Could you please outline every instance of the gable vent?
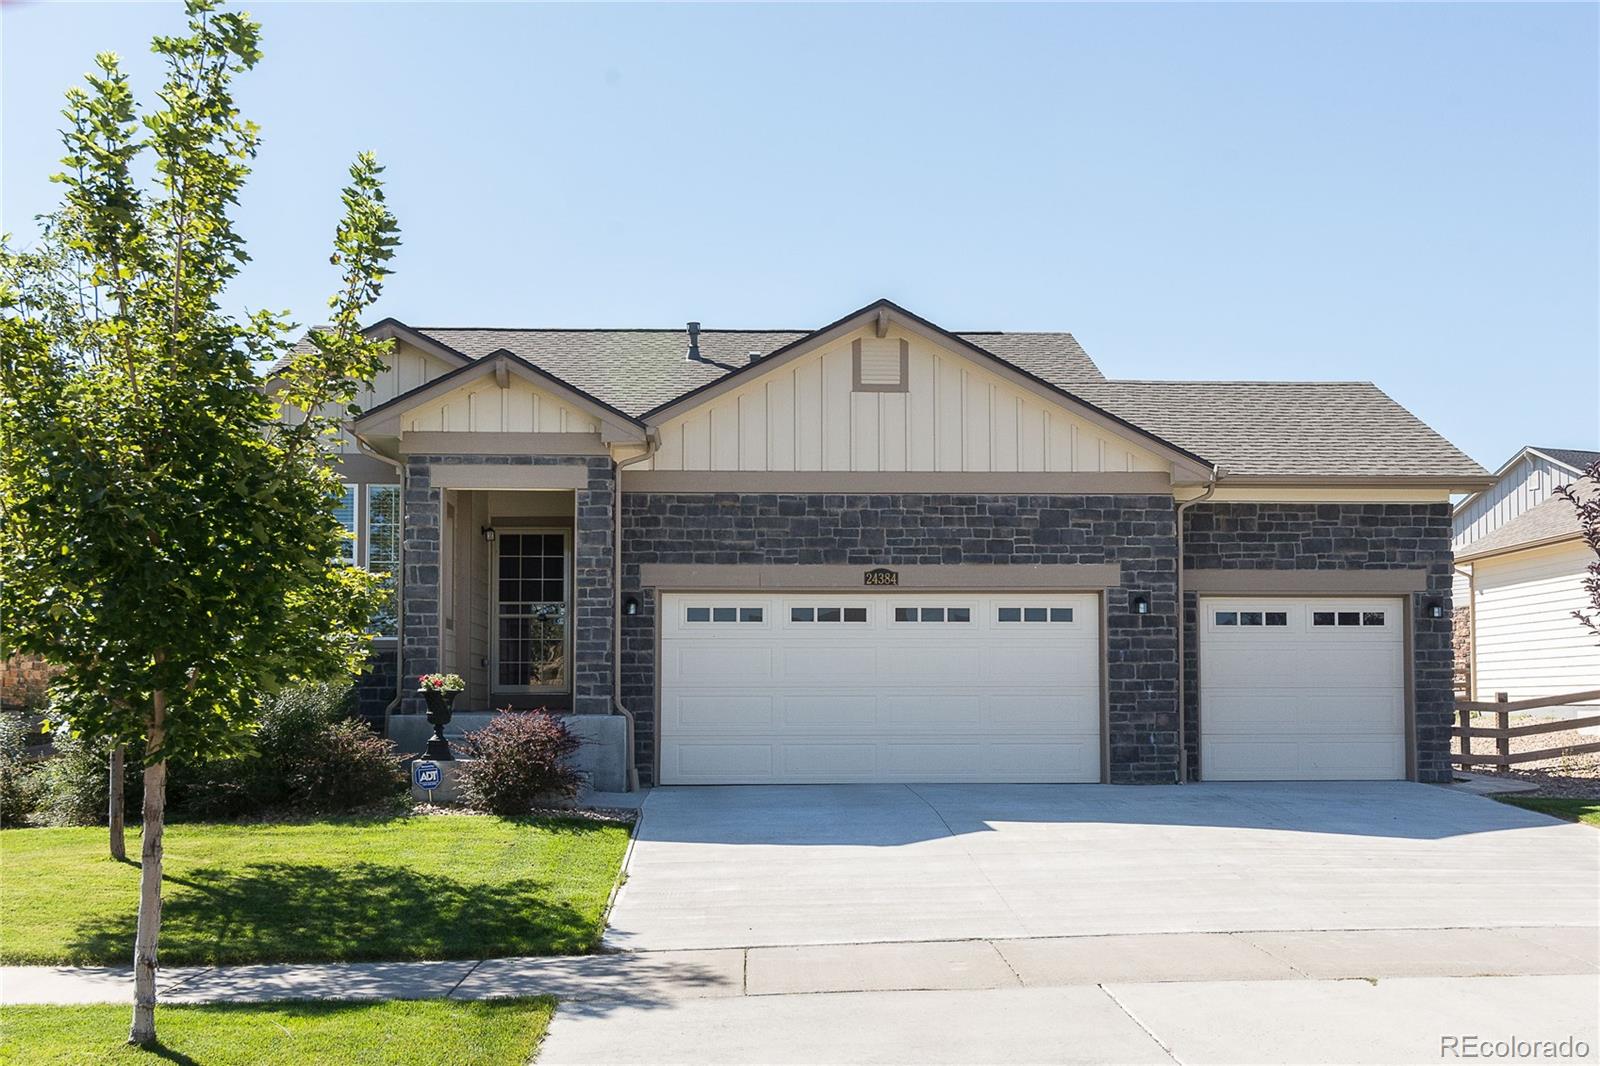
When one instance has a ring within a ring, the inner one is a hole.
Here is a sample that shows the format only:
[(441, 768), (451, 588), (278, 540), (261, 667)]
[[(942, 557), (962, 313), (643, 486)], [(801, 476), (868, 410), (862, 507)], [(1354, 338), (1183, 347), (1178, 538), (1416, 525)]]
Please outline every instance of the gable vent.
[(854, 341), (852, 347), (854, 370), (853, 391), (906, 391), (909, 356), (909, 343), (904, 339), (868, 337)]

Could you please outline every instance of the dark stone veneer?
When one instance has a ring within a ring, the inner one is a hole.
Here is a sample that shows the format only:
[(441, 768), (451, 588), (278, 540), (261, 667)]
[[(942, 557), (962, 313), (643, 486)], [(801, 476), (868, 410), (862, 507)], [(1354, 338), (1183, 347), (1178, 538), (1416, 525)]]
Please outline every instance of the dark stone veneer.
[[(622, 658), (624, 701), (637, 720), (635, 753), (642, 781), (652, 783), (655, 746), (655, 596), (640, 587), (640, 564), (843, 564), (859, 566), (933, 564), (1122, 564), (1122, 585), (1107, 591), (1107, 634), (1110, 780), (1127, 783), (1171, 783), (1177, 767), (1176, 560), (1175, 511), (1170, 495), (784, 494), (693, 494), (625, 492), (623, 503), (623, 593), (641, 599), (640, 614), (625, 619)], [(1133, 615), (1129, 600), (1137, 593), (1150, 597), (1150, 613)]]
[[(1411, 596), (1415, 738), (1418, 779), (1440, 784), (1451, 780), (1450, 733), (1453, 705), (1453, 657), (1450, 622), (1452, 567), (1450, 508), (1448, 504), (1318, 504), (1203, 503), (1185, 512), (1185, 569), (1352, 570), (1426, 569), (1427, 592)], [(1198, 775), (1199, 718), (1196, 595), (1185, 593), (1186, 752), (1191, 776)], [(1425, 618), (1422, 600), (1439, 600), (1445, 607), (1443, 619)]]

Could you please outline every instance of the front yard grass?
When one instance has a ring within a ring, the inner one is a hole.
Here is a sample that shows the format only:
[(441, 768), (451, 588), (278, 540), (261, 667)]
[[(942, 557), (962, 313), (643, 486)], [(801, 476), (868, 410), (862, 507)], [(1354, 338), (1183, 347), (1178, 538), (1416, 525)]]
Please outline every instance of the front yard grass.
[(126, 1045), (131, 1008), (126, 1005), (58, 1006), (7, 1006), (0, 1034), (0, 1063), (34, 1066), (95, 1063), (193, 1063), (208, 1066), (305, 1066), (309, 1063), (383, 1064), (470, 1063), (486, 1066), (522, 1066), (531, 1059), (550, 1021), (556, 1001), (541, 998), (463, 1002), (442, 1000), (374, 1003), (304, 1002), (250, 1005), (162, 1006), (156, 1010), (159, 1046), (146, 1050)]
[[(591, 821), (454, 816), (411, 816), (377, 820), (332, 820), (292, 824), (178, 824), (167, 828), (160, 958), (163, 965), (464, 958), (585, 953), (596, 949), (603, 929), (603, 912), (628, 841), (627, 827)], [(126, 965), (131, 961), (140, 866), (108, 858), (105, 828), (0, 830), (0, 964)], [(138, 856), (139, 834), (129, 830), (128, 855)]]
[(1501, 794), (1494, 797), (1502, 802), (1543, 813), (1566, 820), (1580, 822), (1600, 828), (1600, 800), (1568, 797), (1543, 797), (1512, 794)]

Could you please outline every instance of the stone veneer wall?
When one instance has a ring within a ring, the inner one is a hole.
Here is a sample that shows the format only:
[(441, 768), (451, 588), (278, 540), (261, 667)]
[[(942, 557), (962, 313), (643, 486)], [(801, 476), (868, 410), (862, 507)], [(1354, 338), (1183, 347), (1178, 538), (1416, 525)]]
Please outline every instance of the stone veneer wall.
[(373, 642), (366, 667), (355, 683), (354, 698), (355, 713), (374, 728), (381, 729), (384, 721), (384, 711), (397, 693), (398, 647), (393, 640)]
[[(653, 782), (655, 743), (655, 595), (639, 586), (641, 564), (844, 564), (864, 567), (927, 564), (1122, 564), (1122, 586), (1108, 590), (1107, 630), (1110, 779), (1118, 783), (1171, 783), (1177, 769), (1176, 549), (1173, 499), (1162, 495), (1026, 496), (954, 494), (688, 494), (627, 492), (623, 504), (624, 594), (640, 597), (640, 614), (625, 618), (622, 657), (624, 702), (637, 718), (635, 755), (643, 783)], [(1129, 602), (1136, 593), (1150, 597), (1150, 614), (1133, 615)]]
[[(408, 460), (402, 519), (404, 586), (401, 666), (409, 679), (440, 669), (440, 564), (442, 490), (432, 486), (433, 467), (459, 465), (588, 466), (588, 487), (575, 493), (573, 584), (573, 711), (603, 715), (611, 710), (613, 597), (612, 593), (614, 469), (610, 458), (589, 456), (472, 455), (412, 455)], [(406, 713), (423, 713), (423, 702), (410, 685), (401, 709)]]
[[(1417, 776), (1424, 782), (1449, 782), (1452, 773), (1449, 761), (1453, 694), (1451, 630), (1452, 559), (1449, 504), (1286, 504), (1204, 503), (1185, 512), (1185, 569), (1363, 570), (1426, 569), (1427, 591), (1411, 597)], [(1186, 750), (1191, 778), (1199, 776), (1199, 715), (1196, 594), (1185, 593)], [(1445, 604), (1445, 618), (1436, 620), (1423, 617), (1422, 602), (1433, 598)]]

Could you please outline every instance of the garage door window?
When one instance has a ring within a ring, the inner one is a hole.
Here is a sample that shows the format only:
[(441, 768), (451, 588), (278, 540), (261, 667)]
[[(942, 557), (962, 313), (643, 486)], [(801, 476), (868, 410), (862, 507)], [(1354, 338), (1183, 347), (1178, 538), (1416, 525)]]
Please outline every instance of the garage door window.
[(929, 623), (971, 623), (971, 609), (967, 607), (895, 607), (894, 620), (898, 623), (914, 622)]
[(790, 607), (790, 621), (794, 623), (853, 623), (860, 624), (868, 622), (867, 609), (863, 607), (820, 606), (816, 607)]
[(1265, 611), (1216, 611), (1214, 617), (1216, 626), (1286, 627), (1288, 623), (1287, 612)]
[(1369, 611), (1363, 612), (1347, 611), (1337, 612), (1313, 612), (1313, 625), (1319, 627), (1333, 626), (1346, 627), (1366, 626), (1371, 627), (1380, 627), (1386, 624), (1386, 611)]
[(1073, 621), (1073, 609), (1062, 607), (1000, 607), (997, 611), (997, 620), (1002, 623), (1069, 623)]
[(691, 606), (686, 609), (686, 621), (690, 623), (725, 623), (748, 622), (759, 623), (764, 620), (763, 607), (717, 607)]

